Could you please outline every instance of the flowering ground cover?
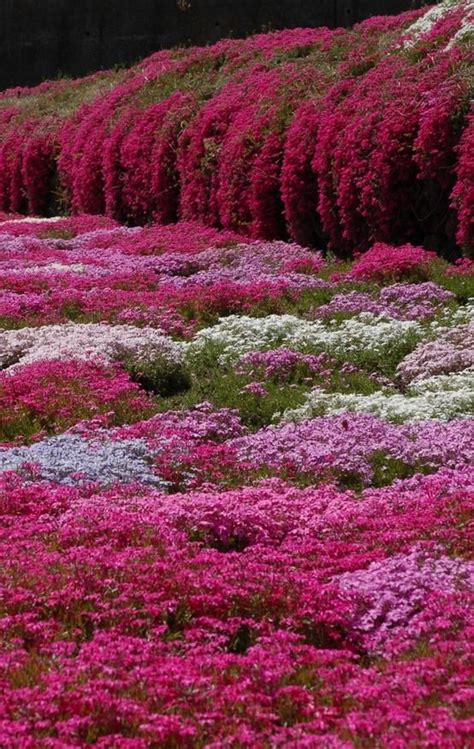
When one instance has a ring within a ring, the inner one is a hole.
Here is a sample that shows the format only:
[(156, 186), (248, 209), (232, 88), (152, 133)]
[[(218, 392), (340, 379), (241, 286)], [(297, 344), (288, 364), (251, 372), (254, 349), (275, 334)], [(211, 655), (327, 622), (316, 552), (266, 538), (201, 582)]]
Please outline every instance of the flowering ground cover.
[(474, 5), (471, 0), (445, 0), (433, 8), (368, 21), (350, 30), (300, 29), (220, 42), (210, 48), (162, 51), (132, 68), (0, 93), (0, 749), (116, 749), (271, 749), (280, 747), (336, 749), (468, 749), (472, 744), (474, 593), (474, 334), (472, 48)]
[(437, 5), (391, 17), (370, 18), (352, 29), (296, 29), (256, 35), (243, 40), (227, 39), (209, 47), (159, 51), (127, 70), (104, 71), (82, 79), (50, 81), (33, 88), (13, 88), (0, 94), (0, 212), (54, 215), (63, 211), (105, 215), (132, 225), (196, 220), (258, 239), (291, 239), (307, 247), (329, 243), (335, 253), (345, 257), (376, 242), (423, 245), (451, 257), (459, 246), (473, 249), (472, 160), (474, 126), (472, 106), (474, 8), (471, 0), (444, 0)]
[(89, 747), (337, 747), (448, 747), (464, 749), (472, 736), (472, 669), (474, 442), (474, 316), (472, 264), (466, 258), (453, 265), (419, 246), (377, 244), (350, 263), (279, 240), (256, 240), (191, 222), (130, 228), (96, 215), (34, 221), (4, 215), (0, 223), (0, 355), (1, 671), (0, 746), (10, 749)]

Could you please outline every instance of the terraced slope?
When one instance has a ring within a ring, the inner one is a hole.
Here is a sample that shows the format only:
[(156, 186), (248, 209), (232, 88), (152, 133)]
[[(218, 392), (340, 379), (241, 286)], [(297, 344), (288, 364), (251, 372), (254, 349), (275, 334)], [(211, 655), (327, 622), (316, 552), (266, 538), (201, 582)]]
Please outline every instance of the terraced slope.
[(329, 247), (342, 257), (367, 248), (375, 241), (422, 244), (450, 257), (473, 248), (473, 123), (472, 116), (473, 56), (472, 33), (474, 8), (472, 0), (446, 0), (432, 9), (371, 19), (350, 30), (300, 29), (220, 42), (210, 47), (158, 52), (131, 69), (102, 73), (77, 81), (59, 80), (31, 89), (9, 90), (0, 96), (0, 211), (53, 215), (59, 211), (104, 214), (129, 224), (194, 220), (257, 238), (290, 238), (306, 246)]

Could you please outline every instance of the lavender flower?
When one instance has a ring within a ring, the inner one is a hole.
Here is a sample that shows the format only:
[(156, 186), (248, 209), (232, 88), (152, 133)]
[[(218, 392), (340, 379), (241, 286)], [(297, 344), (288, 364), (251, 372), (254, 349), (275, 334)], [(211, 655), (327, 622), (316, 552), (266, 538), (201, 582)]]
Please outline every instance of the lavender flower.
[(429, 595), (438, 592), (445, 594), (464, 589), (472, 589), (474, 585), (474, 562), (448, 557), (440, 546), (424, 549), (423, 544), (418, 544), (407, 553), (397, 555), (379, 562), (372, 563), (367, 569), (343, 574), (338, 579), (340, 588), (351, 595), (356, 602), (358, 609), (354, 624), (355, 629), (363, 634), (365, 643), (372, 651), (383, 652), (392, 639), (403, 630), (405, 635), (414, 639), (419, 634), (413, 623), (414, 618), (422, 609)]

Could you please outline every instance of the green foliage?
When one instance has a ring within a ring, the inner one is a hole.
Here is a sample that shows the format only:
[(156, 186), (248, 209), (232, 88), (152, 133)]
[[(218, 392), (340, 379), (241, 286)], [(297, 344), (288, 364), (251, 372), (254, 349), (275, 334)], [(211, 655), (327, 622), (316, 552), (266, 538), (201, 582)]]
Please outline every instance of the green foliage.
[(468, 300), (474, 296), (474, 275), (461, 275), (449, 276), (442, 273), (436, 273), (433, 277), (433, 281), (455, 294), (457, 302), (464, 305)]
[(54, 239), (69, 240), (74, 238), (74, 233), (70, 229), (64, 228), (52, 228), (47, 229), (39, 235), (39, 239)]
[[(315, 373), (310, 373), (304, 365), (299, 365), (284, 379), (260, 377), (250, 373), (246, 374), (237, 373), (232, 364), (224, 365), (219, 362), (223, 348), (211, 342), (190, 359), (186, 373), (189, 387), (177, 390), (159, 404), (160, 410), (179, 409), (188, 409), (203, 401), (209, 401), (217, 408), (230, 408), (239, 410), (243, 423), (253, 431), (273, 423), (284, 411), (296, 408), (303, 404), (309, 388), (322, 385), (327, 392), (370, 394), (380, 389), (380, 385), (364, 371), (342, 372), (338, 362), (329, 378)], [(247, 391), (245, 387), (256, 380), (266, 389), (264, 395)], [(142, 383), (129, 369), (135, 381)]]
[(186, 392), (191, 386), (191, 380), (190, 373), (183, 364), (175, 363), (169, 361), (164, 357), (158, 357), (148, 361), (126, 360), (123, 365), (133, 381), (139, 384), (145, 391), (165, 398), (169, 398)]

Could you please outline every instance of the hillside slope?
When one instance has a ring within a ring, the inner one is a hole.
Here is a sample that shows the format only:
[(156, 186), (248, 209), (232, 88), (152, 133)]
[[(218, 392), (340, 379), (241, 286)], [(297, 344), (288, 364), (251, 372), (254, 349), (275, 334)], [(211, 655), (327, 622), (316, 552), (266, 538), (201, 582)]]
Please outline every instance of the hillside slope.
[(473, 116), (471, 106), (473, 81), (472, 0), (446, 0), (432, 9), (370, 19), (351, 30), (301, 29), (259, 35), (243, 40), (224, 40), (210, 47), (158, 52), (129, 70), (103, 72), (78, 80), (57, 80), (29, 89), (11, 89), (0, 95), (0, 211), (47, 215), (63, 212), (104, 214), (132, 225), (190, 219), (258, 238), (289, 238), (307, 246), (329, 247), (342, 258), (369, 247), (375, 241), (419, 243), (450, 257), (473, 249)]

